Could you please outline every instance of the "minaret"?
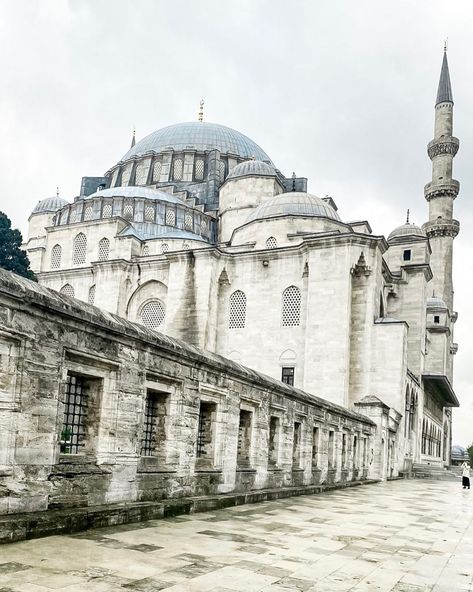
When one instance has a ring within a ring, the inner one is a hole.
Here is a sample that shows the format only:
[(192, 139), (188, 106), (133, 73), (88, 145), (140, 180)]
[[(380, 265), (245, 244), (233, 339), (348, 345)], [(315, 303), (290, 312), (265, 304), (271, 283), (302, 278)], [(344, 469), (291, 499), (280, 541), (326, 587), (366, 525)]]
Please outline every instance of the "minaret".
[(435, 108), (435, 125), (434, 138), (428, 145), (428, 154), (432, 162), (432, 181), (425, 186), (424, 192), (425, 198), (429, 203), (429, 220), (423, 227), (429, 239), (432, 250), (430, 262), (433, 274), (432, 287), (431, 292), (444, 300), (451, 314), (453, 302), (452, 267), (453, 240), (459, 231), (459, 222), (453, 219), (453, 203), (459, 192), (460, 183), (452, 178), (453, 159), (459, 149), (459, 140), (453, 136), (453, 97), (451, 87), (447, 57), (447, 51), (445, 46), (442, 66)]

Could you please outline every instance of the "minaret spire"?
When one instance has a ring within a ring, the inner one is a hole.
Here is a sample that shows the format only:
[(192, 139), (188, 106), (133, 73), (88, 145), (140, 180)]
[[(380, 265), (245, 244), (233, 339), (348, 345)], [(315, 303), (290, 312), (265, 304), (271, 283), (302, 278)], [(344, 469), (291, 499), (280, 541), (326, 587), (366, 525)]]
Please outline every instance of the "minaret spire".
[(448, 63), (447, 56), (447, 47), (445, 42), (444, 48), (444, 52), (442, 65), (441, 72), (438, 89), (436, 102), (436, 106), (440, 104), (440, 103), (449, 102), (453, 104), (453, 96), (451, 86)]

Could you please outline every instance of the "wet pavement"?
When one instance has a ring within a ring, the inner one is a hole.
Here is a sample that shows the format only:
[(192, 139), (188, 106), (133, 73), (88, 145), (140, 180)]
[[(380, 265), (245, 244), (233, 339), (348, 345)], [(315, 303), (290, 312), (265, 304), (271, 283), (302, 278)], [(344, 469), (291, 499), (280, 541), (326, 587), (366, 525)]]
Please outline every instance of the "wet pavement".
[(450, 592), (473, 591), (473, 491), (462, 490), (460, 483), (414, 480), (391, 482), (220, 510), (214, 512), (94, 530), (68, 536), (56, 536), (0, 546), (0, 592), (43, 592), (51, 590), (73, 592), (235, 592), (332, 592), (345, 591), (368, 592)]

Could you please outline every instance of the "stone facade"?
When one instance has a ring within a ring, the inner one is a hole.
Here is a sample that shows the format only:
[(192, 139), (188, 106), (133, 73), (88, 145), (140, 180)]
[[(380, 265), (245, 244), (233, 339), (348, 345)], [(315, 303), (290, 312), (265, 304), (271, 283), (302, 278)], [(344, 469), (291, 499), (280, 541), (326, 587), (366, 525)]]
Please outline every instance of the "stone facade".
[(303, 392), (222, 357), (168, 337), (4, 271), (0, 271), (0, 513), (7, 514), (63, 509), (75, 510), (119, 503), (155, 502), (163, 499), (325, 484), (343, 484), (377, 478), (380, 474), (376, 440), (376, 423), (365, 416)]

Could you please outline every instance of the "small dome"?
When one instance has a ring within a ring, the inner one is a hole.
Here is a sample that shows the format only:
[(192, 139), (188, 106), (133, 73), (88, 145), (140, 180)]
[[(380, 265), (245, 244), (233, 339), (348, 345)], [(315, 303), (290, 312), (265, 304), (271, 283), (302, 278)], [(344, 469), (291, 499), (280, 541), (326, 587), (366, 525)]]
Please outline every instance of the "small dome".
[(255, 160), (247, 160), (235, 166), (227, 177), (227, 180), (250, 176), (276, 177), (276, 172), (274, 167), (264, 162)]
[(396, 228), (390, 233), (388, 237), (388, 241), (389, 241), (395, 238), (401, 238), (413, 236), (414, 237), (419, 237), (426, 238), (425, 232), (418, 226), (414, 224), (406, 223)]
[(33, 211), (32, 214), (40, 214), (52, 212), (56, 212), (57, 211), (69, 203), (68, 201), (58, 196), (46, 198), (38, 202)]
[(436, 296), (429, 298), (428, 298), (426, 302), (426, 307), (429, 308), (442, 308), (446, 309), (447, 308), (446, 303), (439, 297), (434, 297)]
[(243, 134), (231, 128), (218, 124), (207, 122), (195, 121), (171, 125), (156, 131), (137, 142), (120, 160), (124, 161), (135, 156), (141, 156), (148, 152), (158, 153), (167, 150), (182, 151), (188, 149), (204, 152), (217, 149), (223, 154), (234, 154), (244, 158), (256, 158), (263, 161), (272, 162), (267, 154), (252, 140)]
[(334, 209), (320, 198), (313, 195), (301, 192), (289, 192), (280, 194), (264, 202), (252, 211), (247, 220), (248, 222), (256, 220), (284, 216), (316, 217), (322, 217), (340, 221), (340, 218)]
[(138, 186), (127, 186), (123, 187), (118, 187), (108, 188), (94, 193), (86, 197), (85, 199), (89, 199), (103, 197), (101, 198), (119, 197), (153, 199), (173, 203), (183, 204), (184, 202), (180, 199), (166, 192), (148, 187)]

